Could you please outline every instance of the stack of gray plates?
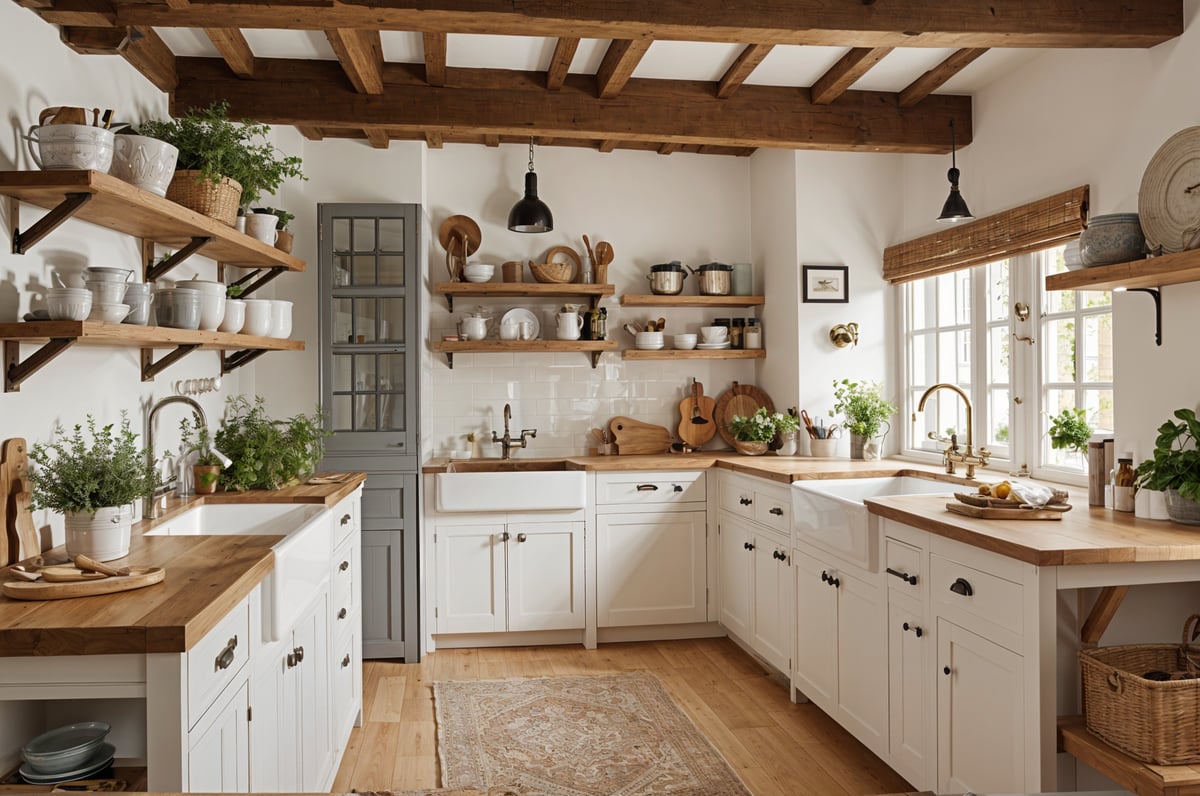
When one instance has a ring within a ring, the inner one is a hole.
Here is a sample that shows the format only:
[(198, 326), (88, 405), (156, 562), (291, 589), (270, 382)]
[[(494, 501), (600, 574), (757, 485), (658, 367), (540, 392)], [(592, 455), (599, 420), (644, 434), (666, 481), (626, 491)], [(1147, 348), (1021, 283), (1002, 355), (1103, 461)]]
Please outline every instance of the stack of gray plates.
[(22, 756), (25, 762), (18, 771), (26, 782), (33, 784), (53, 784), (92, 777), (111, 766), (116, 748), (104, 741), (111, 728), (108, 723), (93, 721), (73, 724), (51, 730), (31, 740), (22, 747)]

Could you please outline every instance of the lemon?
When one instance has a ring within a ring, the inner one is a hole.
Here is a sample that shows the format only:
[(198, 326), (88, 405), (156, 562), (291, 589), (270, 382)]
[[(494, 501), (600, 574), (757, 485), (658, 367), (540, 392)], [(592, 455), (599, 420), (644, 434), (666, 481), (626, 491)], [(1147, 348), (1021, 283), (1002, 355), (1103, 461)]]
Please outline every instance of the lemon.
[(1007, 499), (1011, 492), (1011, 484), (1007, 481), (1003, 481), (993, 486), (991, 491), (993, 496), (999, 499)]

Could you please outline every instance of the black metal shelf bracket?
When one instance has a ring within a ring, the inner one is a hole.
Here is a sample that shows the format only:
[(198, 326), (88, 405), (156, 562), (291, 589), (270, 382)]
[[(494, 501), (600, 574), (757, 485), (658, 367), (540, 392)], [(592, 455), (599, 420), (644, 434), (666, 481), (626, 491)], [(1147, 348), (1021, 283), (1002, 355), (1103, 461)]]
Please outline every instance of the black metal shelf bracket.
[(454, 354), (450, 350), (443, 353), (445, 353), (448, 367), (451, 371), (453, 368), (453, 360)]
[(141, 351), (141, 360), (142, 382), (152, 382), (156, 376), (165, 369), (200, 347), (199, 344), (186, 344), (177, 346), (174, 350), (154, 361), (154, 349), (144, 347)]
[(1127, 292), (1136, 292), (1147, 293), (1152, 297), (1155, 307), (1155, 341), (1157, 346), (1162, 346), (1162, 319), (1161, 296), (1161, 288), (1128, 288)]
[(196, 236), (191, 238), (190, 242), (182, 248), (158, 264), (147, 265), (145, 279), (148, 283), (159, 278), (200, 250), (205, 246), (212, 242), (213, 238), (209, 236)]
[(13, 229), (12, 252), (16, 254), (24, 254), (39, 241), (69, 219), (94, 197), (92, 193), (67, 193), (63, 201), (32, 225), (23, 233), (18, 229)]
[[(243, 298), (252, 294), (286, 271), (287, 269), (283, 267), (272, 267), (267, 269), (268, 272), (256, 279), (243, 289), (240, 297)], [(257, 269), (234, 284), (239, 284), (259, 274), (262, 269)]]
[(592, 366), (592, 369), (594, 369), (598, 366), (598, 362), (604, 351), (593, 351), (589, 352)]
[(245, 349), (229, 354), (225, 352), (221, 352), (221, 371), (224, 376), (231, 373), (238, 368), (251, 362), (271, 349)]
[(43, 367), (76, 342), (76, 337), (52, 338), (24, 361), (20, 361), (20, 340), (4, 340), (4, 392), (19, 392), (21, 383)]

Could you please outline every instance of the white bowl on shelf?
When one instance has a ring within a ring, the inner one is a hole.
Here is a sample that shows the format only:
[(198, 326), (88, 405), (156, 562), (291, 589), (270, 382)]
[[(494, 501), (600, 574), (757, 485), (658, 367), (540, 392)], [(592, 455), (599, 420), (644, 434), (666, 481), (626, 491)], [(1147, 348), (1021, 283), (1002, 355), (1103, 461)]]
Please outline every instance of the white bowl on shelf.
[(226, 299), (224, 316), (218, 330), (227, 333), (237, 333), (241, 331), (245, 322), (246, 314), (246, 306), (244, 300), (238, 299)]
[(49, 288), (46, 292), (47, 311), (51, 320), (59, 320), (82, 321), (87, 319), (92, 309), (93, 297), (91, 291), (81, 288)]
[(94, 302), (87, 320), (100, 321), (106, 323), (120, 323), (129, 313), (131, 308), (128, 304), (117, 303)]
[(693, 333), (687, 333), (685, 334), (677, 334), (673, 336), (673, 347), (678, 350), (691, 350), (695, 348), (699, 337)]
[(270, 300), (258, 299), (243, 299), (245, 320), (240, 333), (252, 336), (262, 337), (268, 335), (272, 328), (272, 309)]
[(269, 337), (285, 339), (290, 336), (292, 324), (292, 314), (293, 302), (284, 300), (272, 299), (270, 303), (271, 307), (271, 327), (268, 333)]
[(664, 348), (664, 333), (655, 331), (653, 332), (640, 332), (636, 334), (635, 341), (635, 348), (643, 350), (658, 350)]
[(482, 263), (470, 263), (464, 266), (463, 271), (464, 278), (469, 282), (486, 282), (491, 280), (494, 274), (494, 265)]
[(214, 331), (218, 329), (222, 322), (225, 310), (226, 294), (226, 287), (223, 283), (209, 280), (192, 279), (177, 282), (175, 287), (196, 291), (200, 296), (200, 323), (199, 328), (203, 330)]

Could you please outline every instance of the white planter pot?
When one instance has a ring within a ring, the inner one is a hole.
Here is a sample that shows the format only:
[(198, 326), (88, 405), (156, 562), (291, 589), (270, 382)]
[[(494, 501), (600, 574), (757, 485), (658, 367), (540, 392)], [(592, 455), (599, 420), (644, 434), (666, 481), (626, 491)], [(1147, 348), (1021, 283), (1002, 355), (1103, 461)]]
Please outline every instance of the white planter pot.
[(67, 554), (71, 557), (82, 554), (98, 561), (109, 561), (124, 557), (129, 553), (131, 527), (133, 516), (133, 506), (129, 504), (124, 506), (100, 508), (94, 515), (84, 512), (65, 512), (66, 546)]
[(178, 156), (178, 149), (169, 143), (145, 136), (124, 134), (114, 136), (114, 153), (109, 173), (142, 189), (163, 197), (174, 174)]

